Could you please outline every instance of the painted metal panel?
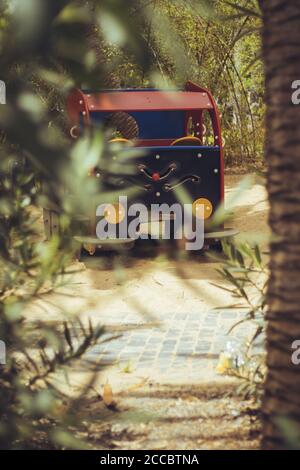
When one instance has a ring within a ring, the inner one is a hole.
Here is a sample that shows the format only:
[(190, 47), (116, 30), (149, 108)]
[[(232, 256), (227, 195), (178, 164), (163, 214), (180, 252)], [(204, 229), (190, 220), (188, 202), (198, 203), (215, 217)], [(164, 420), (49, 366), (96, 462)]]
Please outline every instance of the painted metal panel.
[(158, 110), (187, 110), (208, 109), (212, 109), (213, 105), (207, 93), (190, 92), (186, 91), (178, 92), (167, 91), (141, 92), (109, 92), (86, 95), (87, 104), (90, 111), (96, 110), (107, 111), (135, 111)]

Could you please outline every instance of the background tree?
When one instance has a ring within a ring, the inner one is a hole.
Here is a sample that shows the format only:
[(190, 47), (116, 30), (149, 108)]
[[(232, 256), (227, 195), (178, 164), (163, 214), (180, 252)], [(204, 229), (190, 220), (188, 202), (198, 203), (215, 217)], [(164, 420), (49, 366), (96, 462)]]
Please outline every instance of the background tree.
[(268, 291), (267, 363), (268, 369), (263, 407), (264, 428), (263, 433), (263, 448), (274, 449), (290, 447), (299, 447), (300, 439), (300, 367), (291, 363), (292, 343), (300, 338), (300, 209), (300, 108), (291, 102), (292, 82), (300, 78), (300, 43), (299, 39), (300, 23), (300, 1), (260, 0), (264, 20), (263, 37), (263, 47), (266, 76), (266, 159), (268, 167), (267, 185), (270, 203), (270, 224), (273, 234), (270, 264), (271, 274)]

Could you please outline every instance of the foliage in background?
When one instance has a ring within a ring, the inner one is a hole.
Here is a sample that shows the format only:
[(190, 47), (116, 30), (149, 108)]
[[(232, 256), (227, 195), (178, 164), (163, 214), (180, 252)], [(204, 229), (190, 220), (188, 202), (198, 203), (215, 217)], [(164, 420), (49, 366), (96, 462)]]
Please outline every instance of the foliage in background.
[[(260, 55), (260, 37), (261, 19), (253, 1), (238, 2), (195, 0), (171, 0), (133, 1), (129, 9), (120, 2), (89, 0), (88, 4), (92, 12), (87, 14), (80, 2), (68, 2), (72, 5), (61, 15), (56, 32), (57, 55), (63, 55), (51, 61), (51, 69), (65, 74), (65, 80), (60, 82), (60, 86), (68, 85), (68, 71), (76, 69), (75, 84), (86, 88), (151, 87), (182, 87), (187, 80), (195, 81), (213, 92), (221, 111), (226, 163), (246, 167), (255, 164), (262, 165), (264, 140), (263, 121), (264, 114), (263, 93), (264, 86), (263, 67)], [(46, 97), (52, 111), (54, 120), (64, 122), (63, 101), (58, 98), (55, 90), (42, 74), (30, 75), (31, 65), (29, 61), (26, 65), (26, 71), (41, 96)], [(67, 32), (66, 27), (70, 29), (72, 22), (76, 24), (77, 37), (85, 36), (89, 52), (84, 55), (84, 44)], [(60, 40), (61, 34), (72, 46), (72, 53), (64, 51)], [(212, 130), (208, 128), (208, 140)]]
[[(147, 73), (135, 64), (131, 57), (120, 54), (118, 47), (108, 48), (108, 60), (116, 62), (115, 75), (121, 77), (118, 86), (130, 87), (151, 86), (155, 85), (165, 87), (183, 86), (187, 80), (195, 81), (213, 92), (222, 114), (222, 122), (225, 147), (225, 157), (228, 164), (237, 164), (246, 166), (253, 163), (262, 163), (264, 137), (263, 132), (263, 120), (264, 114), (263, 95), (264, 83), (262, 62), (260, 58), (260, 38), (261, 18), (254, 2), (246, 1), (242, 2), (212, 1), (154, 0), (147, 3), (146, 11), (148, 19), (144, 34), (149, 50), (150, 57), (154, 65)], [(121, 60), (118, 66), (117, 57)]]

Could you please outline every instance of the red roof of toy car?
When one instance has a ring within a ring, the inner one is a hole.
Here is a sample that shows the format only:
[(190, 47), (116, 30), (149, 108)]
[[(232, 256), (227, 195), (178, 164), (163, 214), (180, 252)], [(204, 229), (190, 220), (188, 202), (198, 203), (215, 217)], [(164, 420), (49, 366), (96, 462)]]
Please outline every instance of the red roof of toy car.
[(125, 111), (143, 111), (158, 110), (162, 111), (167, 110), (188, 110), (209, 109), (213, 106), (207, 93), (203, 93), (184, 91), (128, 91), (111, 91), (85, 95), (89, 111), (102, 111), (106, 112)]
[(109, 112), (107, 113), (121, 111), (125, 112), (146, 111), (180, 111), (193, 111), (198, 112), (204, 109), (213, 110), (216, 115), (217, 109), (213, 97), (209, 91), (191, 82), (187, 82), (184, 90), (154, 90), (148, 89), (126, 90), (114, 90), (95, 92), (85, 92), (76, 88), (70, 95), (67, 100), (67, 107), (69, 116), (72, 122), (77, 122), (79, 113), (83, 115), (84, 119), (88, 122), (90, 113), (94, 111)]

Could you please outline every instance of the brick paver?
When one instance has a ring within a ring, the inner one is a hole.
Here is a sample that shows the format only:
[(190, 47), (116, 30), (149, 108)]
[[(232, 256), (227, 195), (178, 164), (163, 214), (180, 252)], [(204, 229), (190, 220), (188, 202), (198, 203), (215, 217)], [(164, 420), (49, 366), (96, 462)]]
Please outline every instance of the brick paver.
[[(220, 353), (224, 350), (228, 341), (235, 341), (238, 346), (253, 330), (253, 324), (244, 324), (228, 336), (227, 332), (233, 324), (244, 317), (244, 312), (230, 311), (210, 311), (202, 313), (176, 313), (160, 325), (149, 326), (145, 324), (135, 322), (134, 314), (118, 316), (118, 325), (123, 325), (124, 331), (121, 337), (108, 342), (103, 345), (97, 345), (90, 353), (90, 357), (96, 358), (103, 364), (121, 369), (127, 368), (136, 374), (148, 373), (146, 375), (164, 382), (171, 382), (175, 380), (189, 380), (196, 381), (203, 380), (204, 376), (208, 379), (216, 378), (215, 368), (218, 362)], [(111, 334), (107, 333), (107, 338)]]

